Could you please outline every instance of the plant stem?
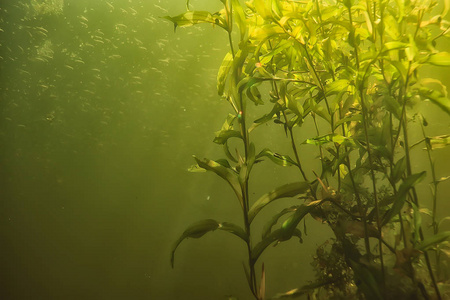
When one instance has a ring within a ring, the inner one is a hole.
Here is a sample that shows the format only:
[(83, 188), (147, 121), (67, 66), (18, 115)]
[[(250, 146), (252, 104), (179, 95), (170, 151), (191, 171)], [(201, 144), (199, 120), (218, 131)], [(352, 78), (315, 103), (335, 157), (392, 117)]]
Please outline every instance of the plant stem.
[[(366, 145), (366, 149), (368, 156), (370, 167), (370, 171), (372, 182), (373, 192), (374, 198), (375, 214), (377, 226), (380, 238), (382, 237), (382, 229), (380, 216), (379, 211), (379, 207), (377, 191), (376, 179), (373, 160), (368, 132), (368, 121), (367, 104), (365, 103), (364, 90), (364, 81), (367, 76), (363, 75), (362, 82), (357, 82), (357, 86), (359, 93), (361, 104), (363, 121), (364, 133)], [(383, 294), (385, 291), (385, 274), (383, 252), (383, 246), (381, 242), (378, 242), (379, 247), (380, 263), (382, 276), (382, 280)], [(358, 48), (354, 41), (353, 41), (356, 64), (358, 72), (360, 71), (360, 65), (359, 61)], [(349, 21), (352, 29), (353, 39), (354, 37), (354, 31), (351, 7), (348, 7)]]
[[(245, 180), (241, 185), (241, 190), (243, 197), (243, 211), (244, 225), (247, 238), (246, 242), (248, 258), (248, 263), (250, 275), (249, 287), (254, 297), (258, 300), (258, 296), (256, 280), (255, 263), (252, 258), (251, 229), (248, 215), (249, 207), (249, 196), (248, 187), (249, 173), (248, 169), (245, 169), (245, 172), (248, 172), (245, 176)], [(234, 109), (241, 116), (239, 123), (244, 146), (244, 163), (248, 164), (248, 153), (249, 139), (246, 127), (246, 111), (241, 91), (238, 96), (239, 106), (238, 108), (230, 98), (230, 101)], [(227, 29), (230, 46), (233, 59), (235, 58), (235, 54), (233, 44), (231, 33), (232, 33), (232, 3), (226, 0), (225, 8), (227, 16), (228, 30)], [(238, 83), (239, 73), (236, 73), (236, 83)]]
[[(423, 123), (421, 122), (422, 131), (426, 144), (427, 155), (430, 166), (432, 176), (433, 184), (432, 189), (431, 187), (433, 205), (432, 212), (432, 222), (433, 234), (437, 234), (439, 230), (438, 225), (436, 221), (437, 203), (437, 194), (438, 182), (436, 177), (435, 166), (431, 153), (432, 149), (429, 140), (426, 135)], [(440, 265), (440, 251), (436, 251), (436, 266), (437, 276), (439, 279), (441, 270)]]
[[(303, 169), (302, 166), (298, 153), (293, 133), (293, 128), (288, 126), (287, 126), (288, 122), (287, 116), (284, 110), (282, 111), (286, 126), (288, 127), (290, 137), (291, 141), (291, 145), (296, 159), (297, 166), (302, 174), (303, 178), (306, 182), (309, 182)], [(277, 97), (280, 98), (278, 87), (275, 81), (274, 80), (273, 84)]]

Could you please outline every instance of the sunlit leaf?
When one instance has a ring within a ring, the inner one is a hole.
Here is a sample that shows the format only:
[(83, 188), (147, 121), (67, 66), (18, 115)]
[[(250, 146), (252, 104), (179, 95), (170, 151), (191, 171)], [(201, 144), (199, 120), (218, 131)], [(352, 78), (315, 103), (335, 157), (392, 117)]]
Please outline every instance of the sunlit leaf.
[(436, 66), (450, 66), (450, 53), (448, 52), (441, 52), (434, 54), (430, 55), (427, 61), (429, 63)]
[(218, 72), (217, 79), (217, 87), (218, 93), (221, 97), (223, 94), (226, 80), (233, 61), (233, 57), (231, 52), (228, 52), (224, 58)]
[(248, 29), (246, 22), (246, 19), (244, 11), (239, 1), (240, 0), (231, 0), (231, 1), (233, 8), (235, 20), (237, 25), (240, 30), (241, 40), (243, 40), (245, 36)]
[(306, 193), (310, 187), (309, 183), (305, 182), (296, 182), (281, 186), (275, 189), (259, 198), (251, 207), (248, 214), (249, 222), (251, 222), (261, 209), (271, 202), (277, 199), (297, 196), (297, 195)]
[(269, 18), (269, 20), (272, 16), (272, 13), (270, 7), (271, 7), (270, 2), (270, 0), (269, 1), (265, 0), (254, 0), (253, 3), (255, 7), (257, 12), (261, 17), (265, 19)]
[(426, 138), (432, 150), (446, 147), (446, 146), (450, 145), (450, 135), (440, 135), (442, 136), (438, 136)]
[(403, 49), (404, 49), (409, 46), (408, 45), (407, 43), (404, 43), (396, 41), (391, 41), (393, 42), (388, 42), (383, 45), (383, 50), (386, 51), (396, 50)]
[(327, 96), (339, 93), (340, 92), (347, 89), (349, 85), (349, 81), (348, 80), (342, 79), (343, 80), (338, 80), (334, 81), (329, 84), (328, 83), (325, 87), (326, 94)]
[(362, 115), (360, 114), (356, 115), (352, 115), (341, 119), (334, 124), (335, 125), (335, 129), (341, 125), (345, 123), (352, 122), (362, 122)]

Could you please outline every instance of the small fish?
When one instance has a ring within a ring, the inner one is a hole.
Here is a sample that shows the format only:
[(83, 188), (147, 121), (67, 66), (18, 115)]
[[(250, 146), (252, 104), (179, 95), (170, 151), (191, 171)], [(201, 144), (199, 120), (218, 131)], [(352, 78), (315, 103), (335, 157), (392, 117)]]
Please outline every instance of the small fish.
[(107, 2), (106, 3), (113, 11), (114, 9), (114, 7), (111, 3)]

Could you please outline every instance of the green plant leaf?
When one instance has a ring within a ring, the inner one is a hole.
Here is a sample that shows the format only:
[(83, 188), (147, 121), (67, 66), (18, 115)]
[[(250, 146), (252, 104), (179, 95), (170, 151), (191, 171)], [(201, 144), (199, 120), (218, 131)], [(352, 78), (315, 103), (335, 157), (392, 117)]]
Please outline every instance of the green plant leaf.
[(254, 246), (251, 252), (251, 258), (253, 262), (256, 262), (257, 260), (267, 247), (280, 238), (282, 234), (282, 230), (281, 229), (277, 229), (277, 230), (271, 233), (270, 235), (263, 239), (258, 243)]
[(261, 124), (272, 120), (276, 114), (278, 114), (282, 109), (282, 105), (281, 105), (277, 102), (276, 102), (273, 107), (271, 111), (267, 114), (255, 120), (254, 123)]
[(272, 243), (277, 241), (278, 243), (282, 241), (284, 241), (291, 238), (292, 236), (296, 236), (300, 238), (300, 242), (302, 242), (301, 238), (301, 234), (300, 230), (294, 228), (294, 229), (289, 238), (286, 238), (286, 232), (282, 229), (278, 229), (273, 232), (268, 236), (255, 245), (256, 246), (252, 249), (252, 253), (251, 257), (252, 261), (256, 262), (257, 260), (267, 247), (272, 244)]
[(194, 158), (197, 162), (200, 167), (206, 170), (214, 172), (226, 181), (227, 181), (234, 191), (236, 195), (242, 206), (243, 206), (243, 199), (241, 187), (236, 173), (231, 170), (216, 162), (208, 159), (201, 160), (194, 156)]
[(437, 234), (425, 239), (419, 244), (415, 247), (416, 249), (421, 251), (425, 251), (429, 250), (435, 246), (449, 239), (450, 239), (450, 231), (447, 231), (438, 233)]
[(401, 106), (397, 100), (394, 97), (387, 95), (382, 99), (385, 101), (383, 101), (386, 108), (389, 112), (393, 113), (395, 117), (399, 120), (400, 120), (401, 116)]
[(222, 62), (218, 72), (217, 79), (217, 88), (219, 96), (222, 96), (223, 94), (226, 81), (230, 69), (232, 65), (233, 59), (232, 53), (228, 52), (225, 56)]
[(393, 169), (392, 170), (391, 178), (392, 182), (396, 183), (400, 180), (404, 173), (406, 169), (406, 162), (405, 157), (400, 158), (395, 164)]
[(325, 92), (327, 96), (340, 93), (342, 91), (347, 89), (349, 85), (349, 80), (344, 79), (340, 79), (332, 82), (326, 85), (325, 86)]
[(441, 226), (443, 222), (448, 221), (450, 221), (450, 216), (446, 216), (448, 217), (445, 217), (440, 220), (439, 219), (438, 226), (436, 227), (440, 228), (440, 226)]
[(194, 223), (187, 228), (176, 242), (172, 248), (171, 255), (171, 261), (172, 269), (174, 266), (174, 258), (175, 252), (177, 248), (182, 241), (187, 238), (199, 238), (201, 237), (208, 232), (216, 230), (219, 226), (219, 223), (216, 221), (211, 219), (207, 219)]
[(252, 250), (252, 261), (256, 262), (259, 257), (269, 245), (276, 241), (280, 242), (288, 240), (294, 236), (299, 237), (301, 243), (301, 232), (296, 228), (298, 224), (307, 214), (318, 206), (323, 200), (318, 200), (310, 203), (306, 205), (304, 204), (300, 205), (290, 217), (282, 224), (281, 228), (274, 231), (261, 240)]
[(269, 148), (264, 148), (256, 157), (257, 159), (263, 157), (267, 157), (271, 160), (278, 165), (283, 166), (288, 166), (297, 165), (297, 163), (291, 159), (288, 155), (281, 155), (277, 153), (272, 152)]
[(419, 94), (426, 99), (428, 99), (435, 104), (448, 114), (450, 115), (450, 100), (438, 91), (429, 89), (424, 87), (422, 87), (418, 89)]
[(286, 214), (289, 213), (295, 212), (299, 207), (297, 204), (296, 206), (292, 206), (288, 208), (283, 209), (282, 211), (278, 213), (273, 216), (272, 217), (270, 221), (266, 223), (262, 231), (262, 237), (263, 239), (267, 237), (271, 232), (273, 226), (278, 222), (279, 218), (280, 218)]
[(244, 230), (239, 226), (232, 223), (226, 222), (222, 222), (221, 224), (220, 222), (218, 229), (226, 231), (231, 233), (239, 237), (244, 241), (247, 242), (248, 240), (248, 236)]
[(253, 3), (255, 7), (257, 12), (261, 17), (265, 19), (269, 19), (272, 18), (272, 12), (270, 8), (270, 3), (265, 4), (267, 3), (265, 2), (270, 2), (270, 0), (269, 1), (265, 0), (254, 0)]
[(358, 115), (352, 115), (341, 119), (335, 123), (335, 129), (337, 128), (344, 123), (353, 122), (362, 122), (362, 115), (360, 114), (356, 114)]
[(433, 54), (429, 56), (427, 62), (433, 65), (438, 66), (450, 66), (450, 53), (448, 52), (438, 52), (440, 53)]
[(250, 88), (256, 84), (257, 84), (265, 80), (264, 78), (254, 77), (244, 77), (239, 83), (237, 87), (238, 88), (238, 92), (240, 93), (249, 88)]
[(256, 104), (254, 105), (264, 104), (264, 102), (262, 100), (261, 94), (258, 89), (256, 85), (254, 85), (252, 86), (246, 90), (246, 94), (249, 99), (253, 102)]
[(298, 207), (294, 214), (293, 214), (284, 221), (281, 227), (283, 234), (283, 236), (278, 240), (282, 241), (287, 240), (291, 238), (293, 234), (295, 229), (300, 221), (311, 211), (317, 207), (315, 206), (317, 206), (322, 203), (322, 200), (316, 200), (306, 205), (302, 205)]
[(228, 139), (234, 137), (243, 139), (242, 138), (242, 136), (240, 132), (235, 130), (223, 130), (216, 132), (216, 137), (214, 138), (214, 142), (218, 144), (224, 144)]
[(281, 186), (264, 195), (257, 200), (252, 206), (249, 211), (248, 215), (249, 223), (251, 223), (254, 218), (258, 213), (264, 207), (271, 202), (277, 199), (296, 196), (300, 194), (304, 194), (308, 191), (310, 187), (309, 183), (305, 182), (296, 182)]
[(231, 0), (231, 1), (233, 8), (235, 20), (237, 25), (240, 30), (241, 41), (242, 40), (243, 40), (247, 32), (248, 28), (246, 23), (246, 19), (244, 11), (239, 1), (240, 0)]
[(396, 41), (391, 41), (393, 42), (388, 42), (383, 45), (383, 51), (388, 51), (395, 50), (404, 49), (409, 46), (409, 44)]
[(225, 29), (226, 29), (226, 25), (224, 24), (223, 20), (219, 15), (215, 14), (214, 15), (207, 11), (189, 11), (173, 17), (169, 16), (162, 17), (170, 21), (174, 24), (174, 31), (178, 27), (183, 27), (190, 26), (201, 23), (208, 23), (212, 24), (217, 25)]
[(446, 147), (446, 146), (450, 145), (450, 135), (440, 135), (442, 136), (438, 136), (426, 138), (426, 139), (431, 147), (432, 150)]
[(402, 208), (406, 199), (406, 196), (409, 190), (425, 178), (426, 172), (424, 171), (419, 173), (413, 174), (405, 179), (400, 186), (398, 191), (396, 195), (394, 195), (395, 198), (391, 209), (389, 209), (385, 216), (383, 221), (382, 226), (386, 225), (393, 217), (398, 215)]
[(319, 136), (314, 138), (308, 139), (303, 142), (303, 144), (320, 145), (327, 144), (325, 143), (333, 142), (338, 144), (342, 144), (345, 143), (348, 145), (354, 144), (353, 140), (350, 138), (337, 134), (326, 134), (328, 135)]
[(378, 300), (383, 299), (382, 294), (377, 283), (377, 278), (380, 272), (363, 264), (355, 261), (351, 259), (349, 259), (350, 264), (353, 271), (354, 271), (355, 280), (360, 282), (359, 288), (366, 297), (366, 299), (371, 300)]
[(248, 241), (248, 237), (244, 230), (240, 227), (232, 223), (226, 222), (220, 223), (212, 219), (206, 219), (194, 223), (189, 226), (188, 227), (174, 244), (172, 248), (171, 255), (171, 261), (172, 269), (174, 266), (174, 260), (175, 252), (178, 247), (182, 241), (188, 238), (199, 238), (211, 231), (220, 230), (226, 231), (235, 235), (239, 237), (246, 242)]

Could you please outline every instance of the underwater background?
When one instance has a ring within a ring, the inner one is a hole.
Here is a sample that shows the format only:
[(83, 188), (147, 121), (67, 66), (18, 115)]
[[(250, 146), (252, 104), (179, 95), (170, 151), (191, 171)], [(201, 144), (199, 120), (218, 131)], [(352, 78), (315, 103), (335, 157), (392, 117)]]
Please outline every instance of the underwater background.
[[(245, 247), (234, 237), (223, 232), (212, 233), (199, 240), (185, 242), (178, 248), (174, 270), (170, 265), (170, 252), (173, 244), (187, 225), (200, 219), (210, 218), (241, 223), (238, 201), (232, 201), (233, 191), (212, 174), (194, 174), (186, 171), (195, 163), (191, 156), (212, 157), (221, 156), (221, 148), (211, 142), (229, 110), (228, 104), (217, 95), (216, 78), (219, 66), (228, 49), (227, 35), (207, 25), (174, 30), (173, 25), (160, 17), (179, 14), (187, 8), (185, 0), (3, 0), (0, 4), (0, 243), (0, 299), (228, 299), (232, 296), (242, 299), (251, 298), (241, 263), (246, 259)], [(309, 219), (303, 245), (294, 240), (281, 244), (264, 254), (268, 295), (300, 286), (313, 278), (314, 273), (310, 264), (314, 250), (332, 234), (327, 227)], [(259, 169), (250, 182), (252, 194), (256, 197), (270, 189), (292, 180), (296, 170), (281, 172), (278, 166), (266, 164)], [(448, 134), (450, 119), (443, 113), (425, 101), (419, 108), (428, 119), (441, 120), (428, 128), (430, 135)], [(438, 176), (450, 176), (449, 149), (434, 151)], [(267, 134), (278, 128), (269, 128), (258, 138), (289, 152), (289, 146), (282, 136)], [(194, 9), (214, 11), (222, 8), (219, 0), (190, 1)], [(433, 74), (450, 88), (448, 69), (433, 69)], [(269, 216), (292, 201), (285, 200), (260, 214)], [(450, 211), (449, 197), (440, 204), (443, 217)], [(319, 168), (317, 160), (305, 162), (305, 169)], [(415, 160), (413, 167), (428, 168), (425, 160)], [(428, 195), (427, 182), (419, 184), (421, 195)], [(440, 195), (449, 195), (450, 187), (442, 184)], [(255, 229), (262, 225), (255, 220)], [(308, 138), (306, 133), (299, 140)]]

